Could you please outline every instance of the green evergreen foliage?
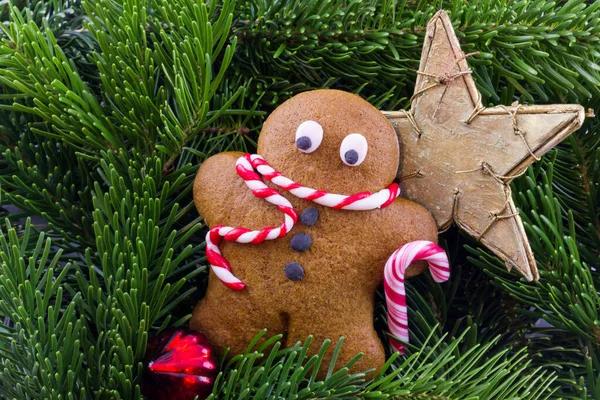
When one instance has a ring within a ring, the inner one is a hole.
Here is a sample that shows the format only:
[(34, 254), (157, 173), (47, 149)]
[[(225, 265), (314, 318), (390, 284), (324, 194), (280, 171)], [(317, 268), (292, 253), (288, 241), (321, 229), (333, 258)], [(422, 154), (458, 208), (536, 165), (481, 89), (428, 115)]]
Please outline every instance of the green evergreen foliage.
[[(207, 276), (203, 237), (206, 230), (192, 203), (191, 190), (196, 169), (207, 157), (225, 150), (253, 151), (263, 118), (292, 94), (313, 88), (334, 87), (358, 93), (381, 109), (394, 110), (409, 105), (427, 21), (441, 7), (449, 12), (465, 52), (478, 52), (468, 59), (485, 104), (576, 102), (597, 110), (600, 97), (600, 1), (462, 1), (413, 2), (404, 0), (340, 1), (87, 0), (8, 0), (0, 3), (0, 183), (3, 224), (0, 237), (0, 399), (139, 399), (143, 357), (149, 337), (169, 327), (186, 325), (195, 302), (204, 295)], [(528, 283), (454, 228), (440, 237), (451, 258), (452, 279), (441, 286), (425, 275), (407, 282), (411, 343), (406, 356), (391, 355), (383, 371), (351, 372), (323, 364), (323, 355), (307, 357), (307, 347), (339, 349), (344, 343), (312, 343), (311, 338), (286, 349), (262, 331), (246, 353), (224, 362), (212, 399), (292, 398), (505, 399), (600, 399), (600, 123), (593, 119), (514, 182), (513, 192), (540, 268), (541, 281)], [(374, 321), (383, 338), (387, 311), (379, 292)], [(315, 376), (319, 365), (329, 371), (323, 381)], [(48, 224), (34, 224), (24, 216), (41, 217)], [(8, 212), (8, 206), (18, 206), (20, 213)]]

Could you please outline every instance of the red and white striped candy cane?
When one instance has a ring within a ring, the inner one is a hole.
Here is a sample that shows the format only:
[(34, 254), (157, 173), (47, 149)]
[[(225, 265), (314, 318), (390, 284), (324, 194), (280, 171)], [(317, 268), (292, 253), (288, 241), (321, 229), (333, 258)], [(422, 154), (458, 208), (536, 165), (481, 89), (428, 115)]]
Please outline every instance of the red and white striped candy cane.
[[(414, 261), (424, 260), (428, 262), (433, 279), (438, 283), (447, 281), (450, 275), (449, 262), (445, 252), (435, 243), (421, 240), (408, 243), (396, 250), (386, 263), (384, 271), (384, 288), (388, 312), (388, 326), (391, 334), (404, 342), (408, 342), (408, 318), (404, 280), (406, 268)], [(393, 348), (402, 354), (404, 353), (404, 346), (398, 341), (390, 338), (390, 342)]]
[(267, 227), (261, 230), (251, 230), (241, 227), (214, 226), (206, 235), (206, 255), (212, 269), (220, 280), (227, 286), (234, 290), (241, 290), (245, 287), (244, 283), (232, 274), (230, 265), (222, 255), (218, 247), (222, 239), (235, 242), (257, 244), (285, 236), (292, 228), (297, 221), (298, 215), (289, 201), (275, 190), (265, 185), (260, 175), (283, 189), (300, 198), (336, 209), (353, 210), (368, 210), (385, 207), (393, 203), (400, 193), (398, 184), (393, 183), (386, 188), (376, 193), (362, 192), (349, 196), (331, 193), (302, 186), (285, 177), (279, 172), (275, 170), (259, 155), (244, 154), (236, 161), (236, 171), (256, 197), (264, 199), (277, 207), (284, 215), (284, 220), (279, 227)]
[[(238, 165), (243, 158), (253, 166), (264, 179), (268, 180), (299, 198), (312, 201), (318, 204), (336, 209), (351, 210), (370, 210), (379, 208), (383, 208), (393, 203), (400, 193), (399, 187), (397, 183), (392, 183), (386, 188), (375, 193), (367, 192), (362, 192), (349, 196), (329, 193), (325, 191), (318, 190), (303, 186), (282, 175), (281, 173), (275, 170), (259, 155), (253, 154), (254, 155), (246, 154), (238, 160)], [(244, 178), (240, 173), (239, 169), (237, 173)]]

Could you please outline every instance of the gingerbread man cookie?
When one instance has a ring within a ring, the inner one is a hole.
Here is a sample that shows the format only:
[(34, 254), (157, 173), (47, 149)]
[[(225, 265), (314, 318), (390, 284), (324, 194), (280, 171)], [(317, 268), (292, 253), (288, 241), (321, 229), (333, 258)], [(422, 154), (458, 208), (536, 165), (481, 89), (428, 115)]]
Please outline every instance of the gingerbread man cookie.
[[(317, 90), (300, 94), (279, 106), (265, 122), (259, 138), (257, 155), (230, 152), (217, 154), (206, 160), (199, 169), (194, 185), (194, 200), (198, 210), (211, 230), (207, 236), (207, 257), (212, 267), (206, 295), (194, 309), (190, 326), (205, 333), (218, 349), (232, 348), (230, 354), (242, 353), (255, 335), (265, 327), (270, 334), (284, 334), (284, 343), (293, 344), (313, 334), (316, 344), (328, 339), (346, 338), (336, 366), (341, 367), (361, 351), (365, 355), (356, 366), (356, 370), (379, 369), (385, 361), (384, 349), (373, 326), (374, 295), (386, 272), (386, 293), (390, 310), (390, 331), (406, 331), (403, 279), (420, 273), (427, 267), (423, 261), (411, 263), (412, 259), (426, 259), (441, 267), (433, 276), (438, 282), (447, 279), (447, 260), (441, 260), (435, 221), (426, 209), (415, 203), (400, 197), (398, 185), (394, 183), (399, 163), (399, 143), (394, 129), (379, 111), (358, 96), (338, 90)], [(400, 247), (411, 242), (417, 247), (395, 251)]]

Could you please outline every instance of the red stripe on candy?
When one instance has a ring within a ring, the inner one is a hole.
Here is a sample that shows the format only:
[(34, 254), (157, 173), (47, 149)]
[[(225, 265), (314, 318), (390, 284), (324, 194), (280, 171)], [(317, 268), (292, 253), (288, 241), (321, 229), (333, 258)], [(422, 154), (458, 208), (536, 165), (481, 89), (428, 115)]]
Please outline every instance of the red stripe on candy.
[(255, 197), (263, 199), (272, 196), (280, 196), (280, 193), (273, 189), (269, 188), (264, 188), (260, 189), (256, 189), (251, 192), (255, 195)]
[(248, 158), (254, 168), (258, 168), (260, 166), (270, 166), (266, 161), (264, 158), (260, 157), (254, 158), (254, 160), (252, 160), (250, 155), (249, 154)]
[(298, 215), (297, 211), (293, 208), (287, 206), (281, 205), (279, 205), (278, 208), (279, 210), (285, 214), (286, 214), (291, 217), (295, 225), (298, 219)]
[(241, 235), (245, 233), (250, 232), (250, 230), (242, 227), (237, 227), (239, 228), (235, 228), (228, 233), (224, 236), (222, 237), (227, 241), (236, 241)]
[(327, 192), (319, 190), (315, 190), (312, 194), (309, 195), (304, 198), (305, 200), (309, 200), (311, 201), (322, 197), (328, 194)]
[(214, 244), (218, 246), (222, 239), (219, 233), (219, 230), (223, 227), (221, 226), (215, 226), (210, 230), (209, 235), (210, 241)]
[(406, 305), (406, 302), (405, 295), (401, 295), (401, 294), (394, 291), (393, 289), (386, 285), (384, 288), (384, 291), (386, 295), (387, 300), (395, 303), (399, 305)]
[(272, 171), (274, 172), (267, 173), (262, 175), (264, 179), (270, 181), (275, 178), (283, 175), (277, 171)]
[(246, 169), (243, 165), (239, 164), (237, 165), (236, 166), (236, 171), (239, 176), (246, 181), (257, 180), (261, 181), (260, 175), (258, 175), (255, 171)]
[(400, 342), (392, 338), (390, 338), (390, 343), (395, 350), (401, 354), (404, 354), (404, 345)]
[(207, 259), (211, 265), (225, 269), (228, 271), (232, 271), (229, 264), (225, 258), (220, 254), (213, 251), (207, 251), (206, 254)]
[(256, 244), (254, 245), (259, 244), (263, 242), (270, 232), (277, 228), (271, 227), (267, 227), (257, 233), (257, 236), (249, 243)]
[(361, 192), (348, 197), (336, 205), (331, 208), (337, 209), (341, 209), (348, 205), (349, 205), (359, 200), (365, 199), (366, 198), (372, 195), (370, 192)]
[(222, 282), (229, 288), (233, 290), (238, 291), (243, 290), (246, 286), (246, 284), (242, 282), (230, 282), (220, 281)]
[(283, 190), (288, 191), (299, 188), (302, 188), (302, 186), (296, 183), (291, 183), (291, 184), (284, 186), (280, 186)]
[(396, 198), (398, 197), (399, 193), (399, 186), (397, 183), (393, 183), (388, 187), (389, 191), (389, 196), (387, 200), (381, 206), (381, 208), (384, 208), (388, 206), (393, 203)]

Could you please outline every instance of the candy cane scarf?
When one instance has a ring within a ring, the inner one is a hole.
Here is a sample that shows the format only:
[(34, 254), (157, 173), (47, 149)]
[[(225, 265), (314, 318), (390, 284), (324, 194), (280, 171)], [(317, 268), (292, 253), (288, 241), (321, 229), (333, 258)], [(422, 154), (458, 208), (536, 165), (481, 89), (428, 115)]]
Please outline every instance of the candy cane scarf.
[[(285, 236), (297, 222), (298, 214), (289, 201), (277, 191), (269, 187), (263, 182), (262, 177), (299, 198), (312, 201), (318, 204), (336, 209), (353, 210), (370, 210), (385, 207), (393, 203), (400, 193), (398, 184), (394, 183), (376, 193), (362, 192), (349, 196), (331, 193), (306, 187), (296, 183), (272, 168), (261, 156), (254, 154), (245, 154), (236, 161), (236, 171), (257, 198), (262, 198), (276, 206), (284, 215), (284, 220), (279, 227), (266, 227), (260, 230), (252, 230), (240, 227), (214, 226), (206, 235), (206, 255), (213, 271), (226, 286), (234, 290), (242, 290), (246, 285), (232, 274), (230, 264), (222, 255), (218, 247), (222, 239), (233, 242), (259, 244), (266, 240), (271, 240)], [(438, 283), (447, 280), (449, 276), (448, 262), (444, 251), (432, 242), (418, 241), (405, 245), (394, 253), (387, 262), (385, 269), (384, 286), (388, 308), (388, 321), (391, 333), (403, 341), (408, 341), (406, 305), (404, 286), (404, 272), (411, 262), (419, 260), (427, 260), (434, 278)], [(398, 351), (402, 352), (402, 344), (392, 339), (392, 346)]]
[(214, 226), (208, 233), (206, 239), (206, 256), (213, 270), (217, 276), (225, 285), (234, 290), (242, 290), (246, 285), (233, 275), (229, 264), (226, 259), (222, 256), (218, 247), (222, 238), (228, 241), (243, 243), (259, 244), (266, 240), (271, 240), (285, 236), (292, 228), (297, 221), (298, 215), (289, 201), (277, 191), (267, 186), (260, 177), (272, 182), (281, 188), (300, 198), (336, 209), (355, 210), (368, 210), (385, 207), (392, 203), (400, 193), (398, 184), (394, 183), (377, 193), (363, 192), (350, 196), (329, 193), (299, 185), (272, 168), (260, 155), (245, 154), (236, 161), (236, 171), (256, 197), (264, 199), (277, 207), (284, 215), (284, 220), (279, 227), (267, 227), (261, 230), (251, 230), (241, 227)]

